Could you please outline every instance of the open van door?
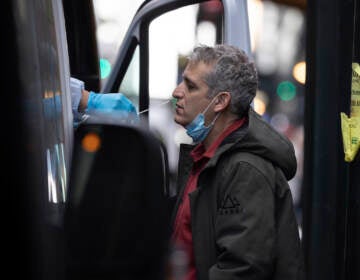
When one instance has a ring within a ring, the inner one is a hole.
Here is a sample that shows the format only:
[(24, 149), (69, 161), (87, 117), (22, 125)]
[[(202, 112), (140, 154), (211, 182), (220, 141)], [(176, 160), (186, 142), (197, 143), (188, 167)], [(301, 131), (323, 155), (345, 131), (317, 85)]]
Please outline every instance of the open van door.
[(2, 136), (0, 141), (2, 170), (1, 175), (4, 202), (2, 226), (5, 240), (3, 273), (15, 277), (23, 277), (27, 279), (64, 279), (63, 260), (63, 214), (65, 205), (73, 141), (73, 124), (69, 84), (70, 75), (64, 15), (61, 1), (51, 0), (38, 0), (20, 1), (6, 0), (1, 2), (1, 52), (6, 69), (1, 74), (2, 100), (3, 108), (0, 113), (2, 122)]

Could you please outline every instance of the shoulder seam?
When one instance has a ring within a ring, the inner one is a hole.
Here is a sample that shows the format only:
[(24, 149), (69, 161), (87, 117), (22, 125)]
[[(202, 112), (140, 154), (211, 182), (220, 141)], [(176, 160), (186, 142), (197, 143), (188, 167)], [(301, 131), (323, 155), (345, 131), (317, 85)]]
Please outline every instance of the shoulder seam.
[[(274, 190), (272, 187), (272, 185), (268, 178), (268, 176), (265, 176), (265, 172), (255, 164), (252, 160), (248, 160), (246, 159), (246, 155), (250, 155), (250, 157), (255, 157), (260, 159), (263, 161), (267, 162), (267, 161), (259, 156), (251, 154), (251, 153), (244, 152), (240, 152), (233, 155), (237, 157), (240, 159), (236, 162), (244, 164), (242, 163), (244, 163), (250, 166), (256, 170), (265, 180), (270, 188), (271, 188), (272, 192), (274, 192)], [(273, 167), (274, 173), (274, 175), (276, 171), (275, 168), (271, 162), (268, 163)], [(245, 157), (243, 156), (241, 155), (245, 155)]]

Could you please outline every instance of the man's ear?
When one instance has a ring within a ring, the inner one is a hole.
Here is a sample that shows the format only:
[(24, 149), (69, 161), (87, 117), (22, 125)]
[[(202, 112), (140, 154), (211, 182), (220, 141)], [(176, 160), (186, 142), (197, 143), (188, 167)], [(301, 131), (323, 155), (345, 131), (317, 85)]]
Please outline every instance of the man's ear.
[(217, 112), (224, 111), (229, 105), (231, 100), (231, 96), (230, 92), (220, 92), (217, 96), (217, 101), (216, 99), (215, 104), (214, 111)]

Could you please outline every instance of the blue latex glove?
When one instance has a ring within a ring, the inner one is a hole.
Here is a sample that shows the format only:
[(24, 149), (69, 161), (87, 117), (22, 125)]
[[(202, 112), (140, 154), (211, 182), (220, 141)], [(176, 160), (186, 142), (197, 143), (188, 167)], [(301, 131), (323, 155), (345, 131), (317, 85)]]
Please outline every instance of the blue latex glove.
[(129, 123), (138, 123), (139, 119), (136, 109), (132, 102), (124, 95), (121, 93), (106, 93), (108, 94), (90, 92), (88, 102), (87, 108), (85, 112), (89, 114), (110, 114), (115, 119)]
[(139, 118), (135, 107), (129, 99), (121, 93), (109, 93), (107, 94), (90, 92), (88, 100), (87, 108), (84, 113), (78, 112), (79, 103), (82, 96), (82, 92), (84, 89), (84, 82), (78, 79), (71, 77), (70, 80), (70, 87), (71, 93), (72, 109), (74, 120), (74, 127), (77, 127), (80, 123), (84, 121), (91, 115), (106, 115), (111, 117), (115, 121), (119, 121), (131, 124), (135, 124), (139, 122)]

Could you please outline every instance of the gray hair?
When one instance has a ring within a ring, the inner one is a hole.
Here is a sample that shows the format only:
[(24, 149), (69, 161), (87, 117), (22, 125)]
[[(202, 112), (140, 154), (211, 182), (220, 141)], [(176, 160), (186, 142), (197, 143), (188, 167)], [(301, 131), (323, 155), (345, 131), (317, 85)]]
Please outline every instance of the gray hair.
[(241, 117), (246, 112), (247, 112), (252, 101), (255, 96), (258, 85), (258, 78), (256, 69), (254, 63), (249, 61), (249, 59), (245, 52), (233, 46), (227, 45), (216, 45), (212, 47), (201, 45), (194, 48), (193, 52), (188, 57), (190, 63), (194, 63), (203, 62), (209, 65), (214, 65), (213, 70), (203, 78), (209, 87), (208, 97), (211, 98), (221, 91), (225, 91), (230, 92), (231, 96), (230, 111), (235, 114)]

